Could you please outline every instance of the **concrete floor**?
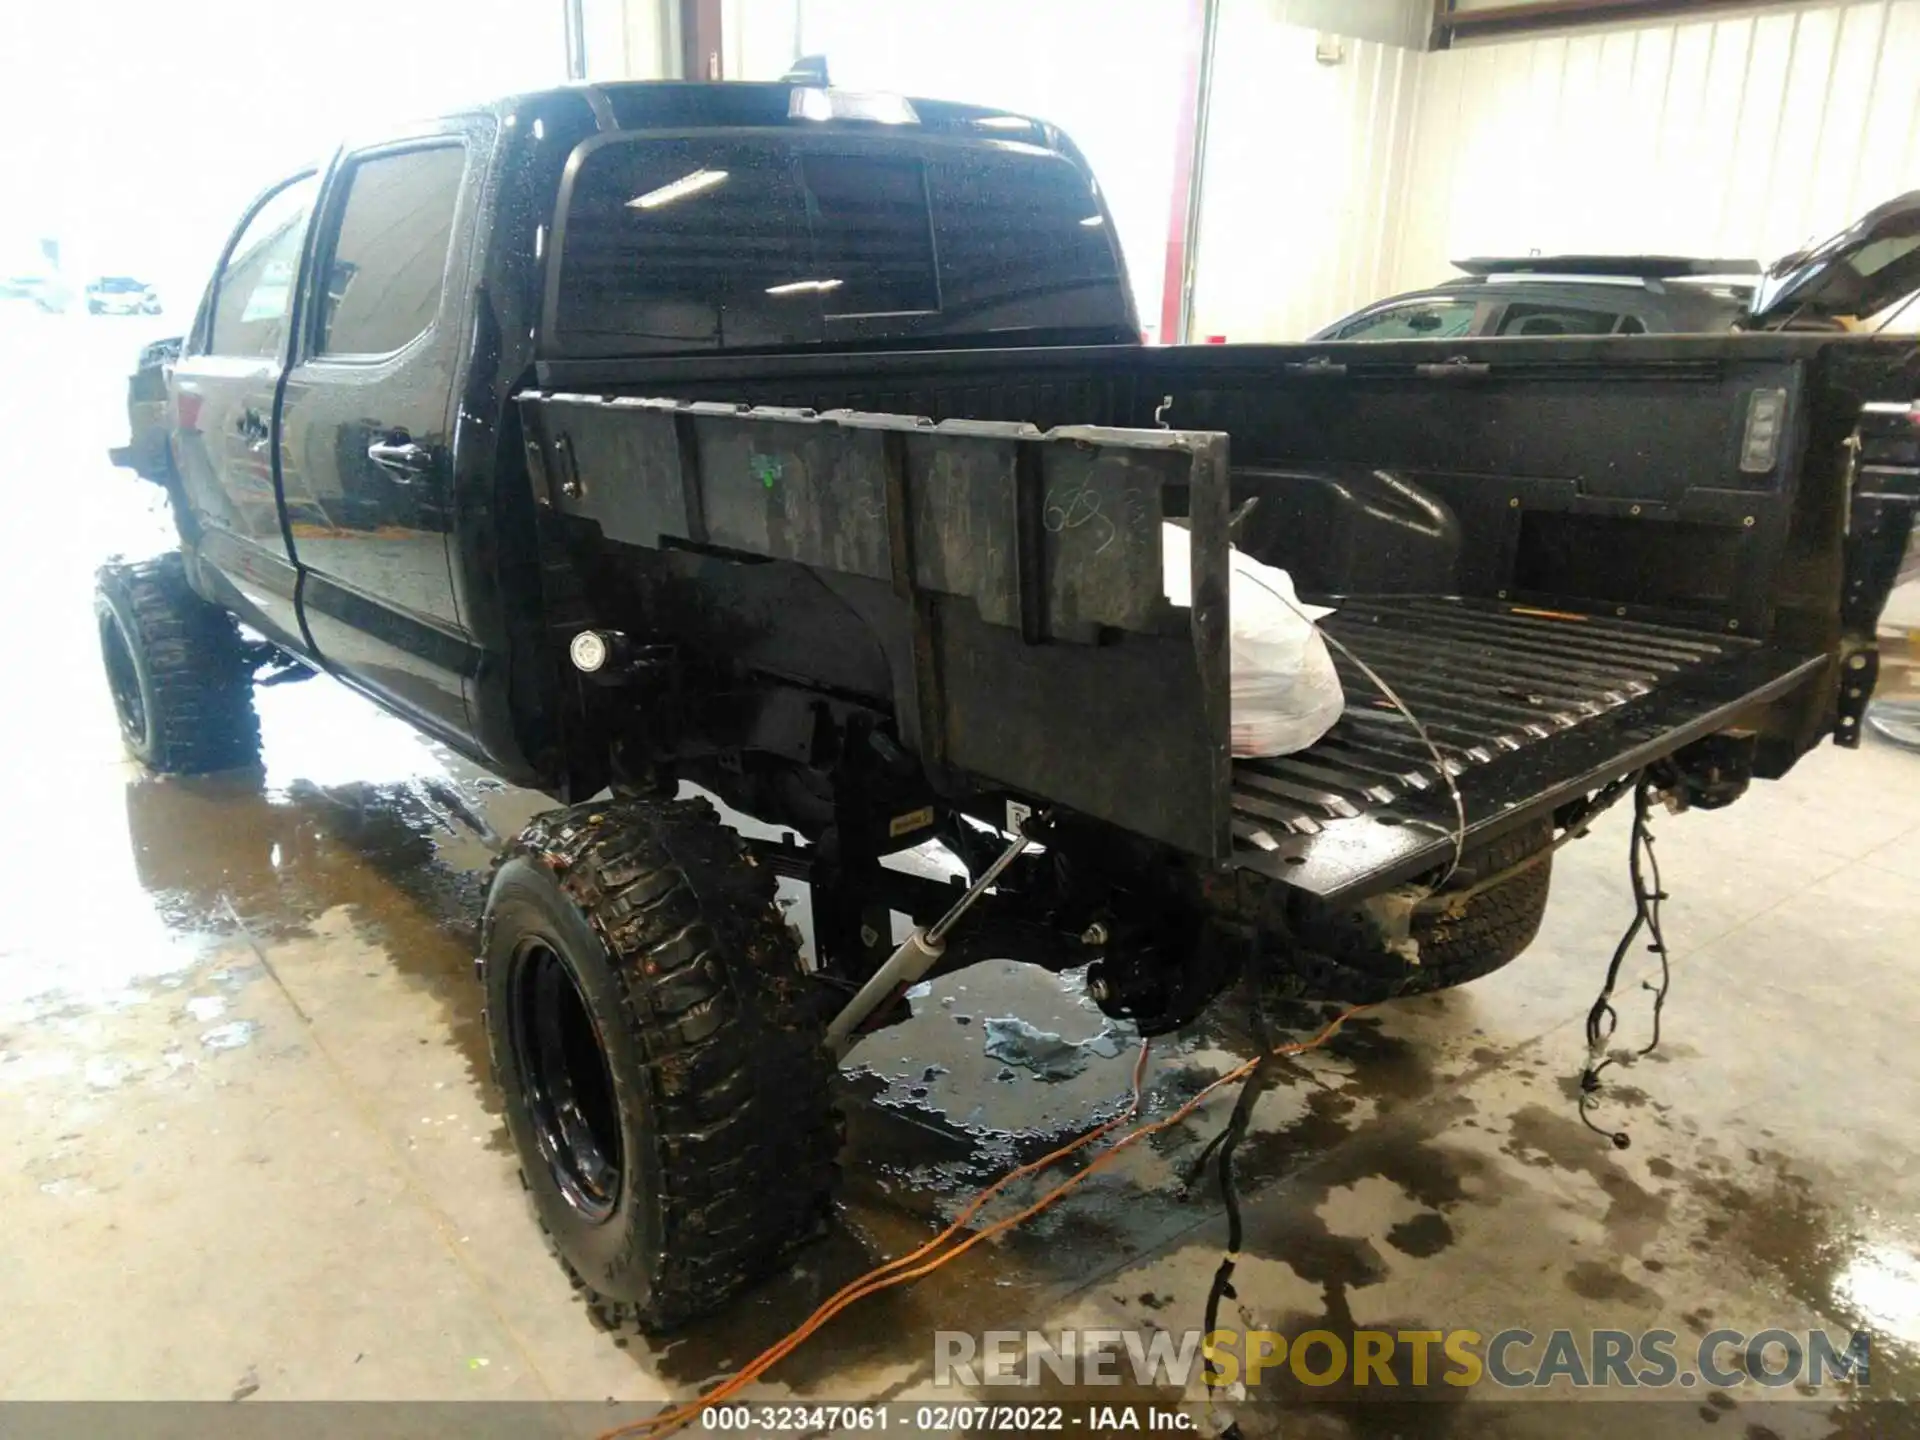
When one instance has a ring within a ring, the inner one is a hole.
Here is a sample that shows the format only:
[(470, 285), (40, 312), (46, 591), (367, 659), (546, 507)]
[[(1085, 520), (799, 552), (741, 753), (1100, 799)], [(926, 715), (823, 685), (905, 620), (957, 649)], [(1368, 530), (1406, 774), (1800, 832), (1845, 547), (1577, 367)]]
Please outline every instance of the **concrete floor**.
[[(12, 439), (9, 522), (0, 538), (0, 655), (13, 685), (0, 746), (0, 863), (12, 912), (0, 953), (0, 1399), (503, 1400), (592, 1406), (514, 1411), (514, 1432), (594, 1433), (617, 1401), (688, 1395), (758, 1352), (848, 1277), (917, 1243), (992, 1173), (1109, 1113), (1125, 1090), (1132, 1048), (1106, 1040), (1074, 1051), (1080, 1073), (1054, 1082), (985, 1054), (990, 1021), (1017, 1015), (1075, 1042), (1102, 1036), (1101, 1020), (1072, 982), (1000, 966), (972, 970), (916, 999), (914, 1019), (861, 1044), (847, 1078), (848, 1180), (837, 1233), (728, 1314), (662, 1344), (618, 1343), (592, 1328), (529, 1222), (489, 1082), (470, 960), (486, 849), (429, 787), (449, 784), (506, 832), (544, 803), (491, 782), (326, 680), (264, 692), (265, 774), (173, 783), (146, 777), (122, 755), (90, 632), (90, 568), (104, 552), (155, 545), (153, 493), (101, 457), (122, 435), (120, 376), (153, 322), (48, 318), (14, 306), (0, 312), (0, 431)], [(1603, 1115), (1633, 1134), (1621, 1152), (1579, 1127), (1569, 1086), (1582, 1061), (1581, 1020), (1627, 912), (1622, 815), (1560, 856), (1546, 929), (1522, 961), (1463, 992), (1390, 1006), (1295, 1066), (1261, 1101), (1240, 1164), (1249, 1233), (1224, 1323), (1276, 1329), (1455, 1328), (1871, 1329), (1874, 1397), (1920, 1395), (1920, 1244), (1914, 1140), (1920, 1118), (1920, 756), (1875, 743), (1855, 754), (1826, 749), (1730, 811), (1658, 821), (1676, 969), (1663, 1049), (1610, 1087)], [(932, 1397), (932, 1331), (1197, 1325), (1224, 1232), (1216, 1197), (1179, 1198), (1181, 1171), (1226, 1114), (1222, 1101), (1130, 1155), (1028, 1228), (847, 1314), (775, 1371), (757, 1393), (835, 1400)], [(1659, 1406), (1500, 1404), (1498, 1391), (1430, 1388), (1430, 1404), (1397, 1411), (1320, 1407), (1286, 1421), (1286, 1434), (1891, 1434), (1907, 1423), (1834, 1389), (1759, 1408), (1754, 1387), (1670, 1392)], [(1246, 1052), (1231, 1010), (1159, 1047), (1148, 1094), (1157, 1111)], [(1644, 1033), (1645, 994), (1625, 986), (1625, 1036)], [(1247, 1407), (1245, 1434), (1280, 1433), (1278, 1414)], [(471, 1433), (489, 1411), (467, 1409), (447, 1433)]]

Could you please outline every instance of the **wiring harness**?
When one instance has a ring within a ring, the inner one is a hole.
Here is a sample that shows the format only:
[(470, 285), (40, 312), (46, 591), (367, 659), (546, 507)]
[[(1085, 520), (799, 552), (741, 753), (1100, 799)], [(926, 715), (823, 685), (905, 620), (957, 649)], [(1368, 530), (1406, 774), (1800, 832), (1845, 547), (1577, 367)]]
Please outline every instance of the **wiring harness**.
[[(1635, 913), (1612, 953), (1601, 988), (1586, 1017), (1587, 1062), (1580, 1075), (1579, 1113), (1583, 1124), (1622, 1150), (1631, 1144), (1625, 1130), (1608, 1130), (1594, 1122), (1592, 1113), (1602, 1087), (1602, 1073), (1612, 1066), (1628, 1064), (1653, 1052), (1660, 1044), (1662, 1015), (1671, 980), (1670, 956), (1662, 928), (1660, 906), (1668, 897), (1662, 887), (1651, 825), (1652, 804), (1659, 788), (1651, 770), (1642, 770), (1633, 777), (1633, 813), (1629, 844), (1628, 868)], [(1652, 993), (1651, 1036), (1644, 1048), (1631, 1052), (1609, 1050), (1620, 1018), (1613, 1001), (1625, 959), (1644, 930), (1648, 938), (1646, 950), (1659, 958), (1659, 980), (1643, 982), (1643, 988)]]

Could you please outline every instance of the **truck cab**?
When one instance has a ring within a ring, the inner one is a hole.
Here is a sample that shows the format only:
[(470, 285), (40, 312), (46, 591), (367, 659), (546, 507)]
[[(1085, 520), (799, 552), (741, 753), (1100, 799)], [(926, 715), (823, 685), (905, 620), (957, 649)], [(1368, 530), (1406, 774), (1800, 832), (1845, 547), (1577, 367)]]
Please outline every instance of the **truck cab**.
[(197, 534), (196, 583), (279, 645), (346, 681), (473, 758), (523, 780), (537, 779), (530, 737), (491, 693), (512, 619), (491, 603), (501, 563), (535, 563), (504, 531), (482, 536), (509, 498), (477, 492), (520, 464), (509, 398), (529, 380), (535, 356), (795, 354), (848, 346), (1137, 343), (1138, 323), (1097, 186), (1065, 136), (1024, 116), (896, 97), (843, 97), (819, 87), (630, 84), (545, 92), (350, 146), (268, 188), (235, 227), (171, 373), (173, 465)]

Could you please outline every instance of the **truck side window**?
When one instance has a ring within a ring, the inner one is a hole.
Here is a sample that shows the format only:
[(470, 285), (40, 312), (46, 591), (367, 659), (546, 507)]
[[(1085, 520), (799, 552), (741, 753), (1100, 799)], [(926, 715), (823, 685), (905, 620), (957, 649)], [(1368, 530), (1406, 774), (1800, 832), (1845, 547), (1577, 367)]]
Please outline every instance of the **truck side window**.
[(214, 290), (213, 312), (205, 351), (217, 355), (272, 358), (281, 355), (308, 220), (318, 189), (318, 177), (310, 174), (287, 183), (256, 210), (233, 243)]
[(378, 154), (351, 162), (345, 181), (346, 195), (324, 263), (326, 285), (315, 333), (315, 355), (379, 356), (397, 351), (428, 329), (438, 314), (466, 151), (457, 143)]
[(1342, 329), (1334, 339), (1379, 341), (1403, 339), (1452, 338), (1466, 335), (1470, 329), (1478, 304), (1472, 298), (1449, 300), (1420, 300), (1378, 311), (1360, 318)]
[(1507, 308), (1496, 333), (1504, 336), (1604, 335), (1612, 332), (1620, 317), (1619, 312), (1585, 309), (1576, 307), (1521, 304), (1513, 304)]

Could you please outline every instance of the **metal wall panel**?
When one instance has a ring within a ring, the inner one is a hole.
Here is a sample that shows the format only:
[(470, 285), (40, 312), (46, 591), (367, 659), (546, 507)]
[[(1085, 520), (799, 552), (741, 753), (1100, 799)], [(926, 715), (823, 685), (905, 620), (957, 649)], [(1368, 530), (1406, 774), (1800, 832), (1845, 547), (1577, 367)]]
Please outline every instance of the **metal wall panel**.
[(1432, 0), (1262, 0), (1271, 21), (1415, 49), (1425, 49), (1433, 20)]
[(1920, 182), (1920, 0), (1855, 0), (1560, 33), (1468, 45), (1421, 57), (1407, 179), (1382, 293), (1428, 284), (1454, 273), (1447, 262), (1469, 254), (1567, 251), (1674, 252), (1771, 259), (1839, 229), (1870, 207)]
[(1193, 337), (1223, 335), (1230, 341), (1296, 339), (1385, 292), (1396, 231), (1396, 195), (1404, 190), (1419, 51), (1278, 23), (1265, 0), (1223, 0), (1219, 22), (1200, 221)]

